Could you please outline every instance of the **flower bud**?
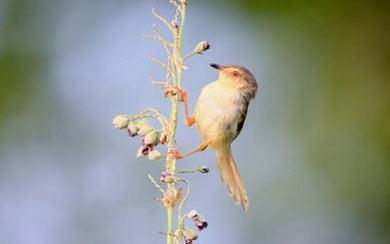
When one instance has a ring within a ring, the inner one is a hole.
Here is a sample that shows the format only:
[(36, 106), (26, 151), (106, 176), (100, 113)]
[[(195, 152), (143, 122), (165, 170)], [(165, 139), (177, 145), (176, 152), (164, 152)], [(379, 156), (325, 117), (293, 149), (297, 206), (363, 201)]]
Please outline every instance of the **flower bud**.
[(137, 155), (137, 158), (141, 158), (149, 154), (153, 149), (154, 148), (150, 145), (140, 145), (142, 146), (138, 149), (137, 153), (136, 157)]
[(162, 155), (158, 150), (155, 149), (151, 151), (148, 154), (148, 159), (151, 160), (157, 160), (161, 159)]
[(206, 228), (208, 227), (208, 222), (206, 221), (195, 221), (195, 224), (198, 230), (201, 231)]
[(186, 244), (191, 244), (193, 241), (198, 239), (198, 235), (194, 230), (187, 228), (186, 227), (183, 231), (183, 234), (185, 241)]
[(193, 53), (200, 54), (201, 54), (210, 48), (210, 44), (206, 41), (202, 41), (198, 43), (195, 47), (193, 51)]
[(160, 135), (160, 142), (163, 146), (166, 142), (167, 140), (167, 135), (163, 130)]
[(191, 210), (187, 215), (188, 218), (193, 219), (193, 220), (197, 218), (198, 214), (196, 210)]
[(199, 172), (203, 174), (208, 173), (210, 170), (207, 166), (201, 165), (197, 168), (198, 172)]
[(156, 145), (158, 144), (160, 140), (159, 141), (160, 137), (160, 133), (158, 131), (154, 130), (152, 130), (152, 131), (146, 134), (144, 138), (144, 143), (147, 145)]
[(123, 129), (127, 127), (129, 122), (129, 118), (125, 115), (117, 115), (117, 116), (113, 118), (113, 124), (115, 128), (119, 129)]
[(172, 27), (176, 29), (180, 26), (179, 25), (177, 21), (173, 20), (171, 22)]
[(161, 182), (171, 184), (169, 183), (174, 183), (176, 181), (176, 177), (173, 176), (173, 175), (166, 171), (164, 171), (161, 173), (160, 180)]
[(142, 136), (144, 136), (153, 130), (154, 129), (150, 126), (146, 124), (145, 124), (139, 127), (139, 129), (138, 134)]
[(135, 121), (130, 120), (127, 127), (129, 136), (133, 137), (137, 135), (138, 130), (139, 130), (134, 122)]
[(187, 214), (187, 218), (193, 219), (194, 223), (199, 231), (204, 230), (202, 229), (207, 228), (208, 224), (208, 223), (205, 217), (199, 214), (196, 210), (192, 210)]

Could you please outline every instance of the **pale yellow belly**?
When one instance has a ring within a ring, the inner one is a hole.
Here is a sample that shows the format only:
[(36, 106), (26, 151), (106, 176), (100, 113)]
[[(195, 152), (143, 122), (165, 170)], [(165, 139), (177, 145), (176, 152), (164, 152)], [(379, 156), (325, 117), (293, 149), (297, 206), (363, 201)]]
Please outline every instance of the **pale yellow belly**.
[(240, 92), (223, 84), (218, 84), (218, 82), (213, 82), (203, 88), (203, 89), (198, 99), (194, 113), (196, 126), (203, 140), (206, 141), (211, 140), (212, 144), (210, 146), (226, 141), (230, 130), (233, 128), (235, 129), (235, 125), (239, 116), (237, 113), (237, 104), (241, 98), (240, 97)]

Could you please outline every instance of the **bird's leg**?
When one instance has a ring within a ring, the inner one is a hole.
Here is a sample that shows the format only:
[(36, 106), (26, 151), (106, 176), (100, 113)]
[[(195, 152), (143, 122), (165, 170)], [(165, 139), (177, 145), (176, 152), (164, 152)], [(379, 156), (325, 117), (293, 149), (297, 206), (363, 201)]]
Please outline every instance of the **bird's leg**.
[(185, 115), (185, 125), (189, 127), (193, 125), (195, 121), (194, 116), (190, 116), (189, 113), (188, 96), (188, 95), (187, 91), (181, 88), (178, 88), (178, 92), (180, 93), (180, 101), (184, 103)]
[(188, 153), (184, 154), (181, 153), (177, 150), (172, 150), (168, 152), (169, 157), (175, 159), (181, 159), (192, 155), (198, 152), (204, 151), (210, 144), (210, 141), (205, 141), (207, 142), (204, 142), (200, 145), (194, 150)]
[(173, 96), (179, 93), (180, 102), (182, 102), (184, 103), (185, 115), (185, 125), (190, 127), (191, 126), (193, 125), (195, 121), (194, 116), (190, 116), (189, 114), (188, 97), (188, 93), (183, 89), (171, 84), (169, 84), (165, 86), (165, 89), (164, 96)]

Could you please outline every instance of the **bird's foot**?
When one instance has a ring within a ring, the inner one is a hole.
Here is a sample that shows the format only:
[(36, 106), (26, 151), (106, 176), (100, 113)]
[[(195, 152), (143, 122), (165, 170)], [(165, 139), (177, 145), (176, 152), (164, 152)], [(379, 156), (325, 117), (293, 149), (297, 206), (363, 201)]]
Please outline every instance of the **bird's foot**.
[(175, 149), (168, 151), (167, 155), (167, 159), (174, 159), (176, 160), (184, 158), (184, 155), (177, 150), (178, 149)]
[(187, 117), (185, 121), (185, 125), (188, 127), (191, 127), (195, 122), (195, 118), (192, 116), (188, 117)]

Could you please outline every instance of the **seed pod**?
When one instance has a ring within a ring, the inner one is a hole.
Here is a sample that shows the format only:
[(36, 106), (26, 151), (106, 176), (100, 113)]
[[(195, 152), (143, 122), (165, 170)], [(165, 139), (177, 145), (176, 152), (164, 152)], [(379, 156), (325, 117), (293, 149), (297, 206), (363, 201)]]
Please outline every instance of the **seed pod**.
[(193, 51), (193, 53), (197, 54), (201, 54), (210, 48), (210, 44), (206, 41), (202, 41), (198, 43), (195, 47)]
[(115, 128), (119, 129), (123, 129), (127, 127), (129, 122), (129, 118), (125, 115), (117, 115), (117, 116), (113, 118), (113, 124)]
[(144, 138), (144, 143), (147, 145), (156, 145), (158, 144), (160, 140), (159, 141), (160, 137), (160, 133), (158, 131), (154, 130), (152, 130), (152, 131), (146, 134)]
[(144, 136), (153, 130), (154, 129), (150, 126), (146, 124), (145, 124), (140, 127), (139, 128), (138, 134), (142, 136)]
[(150, 151), (148, 155), (148, 159), (151, 160), (157, 160), (161, 159), (162, 155), (158, 150), (154, 149), (155, 150)]

